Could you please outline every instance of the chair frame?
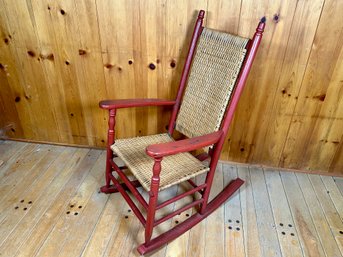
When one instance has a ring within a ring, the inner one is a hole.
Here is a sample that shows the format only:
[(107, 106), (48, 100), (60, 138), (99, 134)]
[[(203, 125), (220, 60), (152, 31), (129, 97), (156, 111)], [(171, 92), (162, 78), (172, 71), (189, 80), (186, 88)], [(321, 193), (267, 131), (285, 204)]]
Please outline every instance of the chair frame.
[[(120, 168), (113, 160), (114, 154), (110, 147), (115, 142), (115, 122), (116, 110), (122, 108), (153, 106), (173, 106), (167, 134), (172, 135), (175, 128), (175, 123), (188, 77), (198, 40), (203, 28), (203, 20), (205, 12), (201, 9), (197, 19), (185, 64), (183, 69), (176, 100), (151, 99), (136, 99), (106, 100), (99, 103), (100, 108), (109, 110), (106, 169), (106, 185), (99, 189), (105, 194), (120, 192), (134, 213), (145, 228), (145, 242), (138, 247), (138, 253), (143, 254), (153, 251), (158, 248), (179, 236), (207, 217), (228, 199), (233, 193), (237, 191), (244, 181), (238, 178), (230, 182), (212, 201), (208, 202), (210, 192), (216, 168), (225, 139), (234, 114), (235, 110), (260, 43), (265, 26), (265, 18), (262, 18), (257, 27), (253, 39), (249, 40), (246, 48), (247, 53), (239, 74), (233, 94), (229, 103), (219, 131), (202, 136), (166, 143), (151, 145), (146, 148), (146, 153), (154, 159), (151, 182), (151, 187), (149, 193), (149, 201), (147, 203), (137, 188), (141, 186), (138, 180), (130, 181), (123, 171), (126, 167)], [(197, 185), (191, 178), (188, 181), (192, 187), (192, 189), (163, 202), (158, 204), (159, 183), (160, 183), (161, 162), (163, 157), (183, 152), (187, 152), (205, 147), (210, 145), (214, 145), (208, 156), (200, 155), (198, 159), (203, 160), (210, 156), (210, 169), (206, 176), (205, 184)], [(166, 232), (152, 239), (153, 228), (163, 222), (186, 210), (195, 206), (199, 206), (199, 211), (183, 222)], [(179, 209), (174, 211), (155, 221), (155, 215), (156, 211), (174, 202), (194, 193), (200, 193), (201, 198)], [(142, 213), (126, 191), (130, 191), (146, 211), (147, 215), (145, 219)], [(123, 182), (121, 184), (111, 172), (115, 171)]]

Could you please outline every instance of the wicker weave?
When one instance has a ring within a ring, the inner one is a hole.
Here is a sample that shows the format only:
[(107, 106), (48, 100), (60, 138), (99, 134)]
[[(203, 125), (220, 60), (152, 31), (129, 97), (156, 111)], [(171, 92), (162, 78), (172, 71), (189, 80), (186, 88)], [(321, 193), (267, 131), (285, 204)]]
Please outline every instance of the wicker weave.
[(211, 133), (217, 131), (220, 127), (223, 116), (228, 103), (240, 69), (246, 53), (246, 46), (248, 39), (243, 38), (220, 32), (204, 28), (199, 40), (188, 80), (188, 82), (178, 116), (176, 122), (176, 130), (189, 137), (199, 136)]
[[(110, 147), (124, 162), (141, 184), (145, 190), (149, 191), (152, 177), (152, 170), (154, 162), (153, 158), (152, 158), (146, 154), (145, 150), (147, 146), (153, 144), (170, 142), (175, 141), (167, 134), (160, 134), (156, 135), (132, 138), (126, 139), (119, 139)], [(204, 165), (197, 159), (189, 153), (181, 153), (171, 156), (164, 157), (161, 164), (162, 166), (162, 170), (160, 174), (160, 186), (159, 190), (162, 190), (171, 186), (187, 180), (187, 179), (208, 171), (208, 167)]]

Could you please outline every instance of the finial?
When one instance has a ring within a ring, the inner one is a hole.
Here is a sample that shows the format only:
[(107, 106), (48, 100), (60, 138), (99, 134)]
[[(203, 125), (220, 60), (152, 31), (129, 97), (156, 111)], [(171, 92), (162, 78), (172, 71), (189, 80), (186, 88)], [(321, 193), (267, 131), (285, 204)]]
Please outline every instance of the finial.
[(264, 17), (266, 16), (262, 17), (256, 29), (256, 32), (259, 33), (263, 33), (264, 31), (264, 30), (266, 23), (266, 17)]
[(199, 12), (198, 19), (203, 19), (205, 14), (205, 11), (204, 10), (200, 10)]

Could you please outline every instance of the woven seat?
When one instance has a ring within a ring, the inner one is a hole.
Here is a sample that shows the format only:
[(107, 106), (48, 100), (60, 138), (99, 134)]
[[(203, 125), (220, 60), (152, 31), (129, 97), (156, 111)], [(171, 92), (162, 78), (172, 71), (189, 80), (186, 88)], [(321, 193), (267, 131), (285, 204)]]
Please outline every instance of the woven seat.
[[(146, 147), (152, 144), (165, 143), (175, 141), (167, 134), (159, 134), (155, 135), (125, 139), (118, 139), (110, 148), (120, 157), (144, 188), (144, 189), (148, 191), (150, 190), (150, 186), (152, 174), (152, 168), (154, 163), (154, 159), (148, 156), (145, 151)], [(162, 162), (162, 171), (160, 175), (160, 186), (159, 190), (165, 189), (171, 186), (187, 180), (193, 177), (208, 171), (210, 169), (189, 153), (182, 153), (165, 157)]]

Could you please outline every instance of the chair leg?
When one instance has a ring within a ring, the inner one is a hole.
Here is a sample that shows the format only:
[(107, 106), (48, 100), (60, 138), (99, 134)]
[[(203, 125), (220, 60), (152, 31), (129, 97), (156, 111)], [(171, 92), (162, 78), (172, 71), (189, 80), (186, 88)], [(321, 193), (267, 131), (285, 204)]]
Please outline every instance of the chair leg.
[(117, 188), (113, 185), (111, 185), (111, 179), (112, 169), (111, 164), (109, 160), (110, 157), (111, 159), (111, 154), (109, 154), (109, 150), (107, 150), (106, 166), (105, 175), (106, 184), (104, 186), (100, 187), (100, 192), (107, 194), (114, 193), (118, 192)]
[(100, 192), (108, 194), (110, 193), (119, 192), (111, 186), (111, 180), (112, 168), (110, 160), (113, 158), (113, 153), (109, 146), (107, 148), (106, 162), (105, 179), (105, 185), (100, 188)]
[(110, 174), (112, 173), (112, 169), (110, 161), (111, 158), (113, 158), (113, 151), (112, 153), (111, 149), (107, 149), (106, 166), (106, 172), (105, 176), (106, 180), (106, 187), (110, 188), (110, 181), (111, 183)]
[(147, 211), (147, 215), (145, 231), (145, 243), (148, 243), (150, 240), (152, 236), (154, 225), (156, 209), (157, 202), (158, 196), (158, 187), (156, 191), (155, 189), (154, 192), (150, 191), (149, 203), (149, 207)]
[(202, 197), (204, 200), (202, 204), (201, 205), (199, 213), (203, 215), (206, 210), (208, 202), (209, 195), (210, 193), (213, 180), (215, 171), (215, 169), (211, 168), (211, 169), (207, 174), (205, 184), (206, 182), (206, 188), (204, 190)]
[(145, 243), (151, 242), (150, 241), (153, 230), (155, 218), (156, 208), (157, 203), (160, 180), (160, 179), (159, 175), (161, 170), (161, 164), (162, 158), (156, 158), (154, 163), (153, 170), (153, 175), (151, 181), (151, 185), (149, 195), (149, 204), (146, 222), (145, 233)]
[(108, 122), (109, 128), (108, 126), (107, 144), (106, 163), (106, 187), (109, 188), (110, 186), (111, 178), (112, 168), (110, 160), (114, 159), (113, 158), (113, 152), (110, 147), (114, 143), (115, 129), (114, 131), (115, 121), (116, 109), (112, 109), (110, 110), (109, 111), (109, 118)]

